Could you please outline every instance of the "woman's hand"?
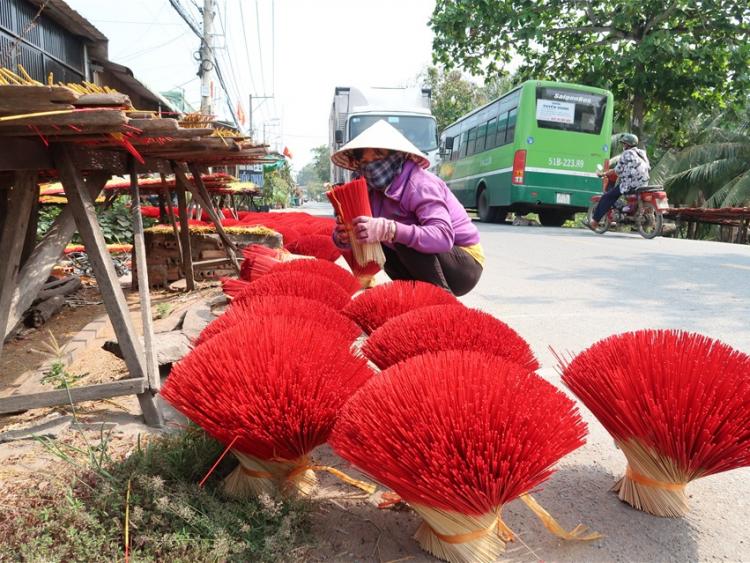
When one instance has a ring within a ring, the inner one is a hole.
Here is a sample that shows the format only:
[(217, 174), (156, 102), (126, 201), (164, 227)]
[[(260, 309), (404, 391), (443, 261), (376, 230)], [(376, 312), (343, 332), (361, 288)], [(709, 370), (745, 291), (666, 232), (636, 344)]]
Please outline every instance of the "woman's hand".
[(362, 243), (372, 243), (384, 241), (389, 242), (393, 240), (396, 230), (396, 225), (394, 221), (383, 218), (376, 218), (365, 216), (361, 216), (353, 219), (354, 232), (356, 239)]
[(336, 214), (336, 225), (334, 229), (333, 234), (334, 240), (338, 246), (342, 246), (345, 247), (350, 245), (350, 240), (349, 233), (342, 221), (340, 217)]

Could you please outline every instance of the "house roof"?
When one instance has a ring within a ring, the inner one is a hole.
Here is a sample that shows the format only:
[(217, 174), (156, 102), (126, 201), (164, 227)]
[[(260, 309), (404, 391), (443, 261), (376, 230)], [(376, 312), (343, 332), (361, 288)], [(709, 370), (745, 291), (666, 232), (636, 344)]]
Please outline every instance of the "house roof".
[(159, 94), (151, 90), (136, 78), (130, 68), (108, 60), (96, 61), (104, 67), (104, 68), (116, 75), (117, 78), (127, 86), (128, 90), (161, 106), (165, 111), (169, 111), (175, 113), (179, 113), (178, 109), (173, 106), (171, 102)]
[[(108, 41), (107, 37), (90, 22), (80, 14), (74, 10), (63, 0), (49, 0), (44, 9), (43, 14), (53, 20), (67, 30), (88, 40), (93, 44), (89, 50), (93, 54), (101, 58), (107, 58), (107, 47)], [(38, 7), (44, 4), (44, 0), (25, 0)]]

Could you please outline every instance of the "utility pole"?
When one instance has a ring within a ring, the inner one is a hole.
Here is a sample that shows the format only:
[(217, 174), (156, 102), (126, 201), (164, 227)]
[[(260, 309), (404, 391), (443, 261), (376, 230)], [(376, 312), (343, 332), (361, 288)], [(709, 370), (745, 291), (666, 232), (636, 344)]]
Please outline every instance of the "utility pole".
[[(253, 134), (253, 101), (260, 99), (264, 100), (269, 99), (273, 99), (275, 96), (253, 96), (251, 93), (249, 96), (248, 127), (249, 133), (252, 138)], [(265, 139), (265, 132), (264, 137)]]
[(209, 115), (213, 114), (212, 99), (212, 85), (213, 73), (215, 66), (213, 52), (213, 25), (215, 0), (204, 0), (203, 14), (203, 33), (200, 52), (200, 64), (199, 75), (201, 78), (201, 113)]

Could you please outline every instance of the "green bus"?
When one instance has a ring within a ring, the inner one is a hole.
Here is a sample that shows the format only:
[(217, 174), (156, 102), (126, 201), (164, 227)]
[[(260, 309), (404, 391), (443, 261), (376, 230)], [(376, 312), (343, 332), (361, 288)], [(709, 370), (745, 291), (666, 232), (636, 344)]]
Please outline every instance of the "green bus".
[(440, 136), (440, 162), (436, 171), (465, 207), (476, 210), (481, 221), (492, 222), (503, 220), (509, 211), (521, 214), (538, 212), (542, 225), (560, 226), (576, 212), (588, 209), (591, 196), (601, 192), (602, 182), (595, 173), (605, 166), (610, 153), (613, 107), (612, 94), (605, 90), (581, 85), (546, 81), (527, 81), (492, 102), (469, 113), (447, 127)]

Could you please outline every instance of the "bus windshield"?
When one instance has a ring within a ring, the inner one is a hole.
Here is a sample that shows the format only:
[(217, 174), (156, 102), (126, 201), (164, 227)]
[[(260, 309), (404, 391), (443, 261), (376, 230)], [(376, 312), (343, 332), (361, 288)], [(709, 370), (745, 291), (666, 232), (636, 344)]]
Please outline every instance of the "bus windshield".
[(350, 141), (379, 120), (385, 120), (397, 129), (423, 152), (431, 151), (437, 149), (437, 140), (436, 123), (434, 118), (429, 116), (417, 116), (369, 115), (359, 115), (351, 117), (350, 122)]
[(607, 96), (573, 89), (556, 87), (538, 87), (536, 93), (536, 119), (538, 128), (561, 130), (594, 134), (601, 133), (606, 108)]

